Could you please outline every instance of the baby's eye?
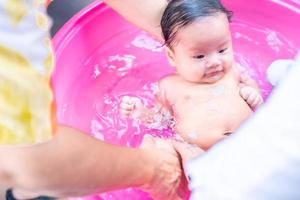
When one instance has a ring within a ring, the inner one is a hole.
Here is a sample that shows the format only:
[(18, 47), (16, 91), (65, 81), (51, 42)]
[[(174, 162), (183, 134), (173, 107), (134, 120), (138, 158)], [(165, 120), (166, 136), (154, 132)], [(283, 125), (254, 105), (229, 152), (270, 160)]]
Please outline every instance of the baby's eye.
[(219, 50), (219, 53), (223, 53), (228, 49), (226, 48), (224, 49)]
[(202, 55), (196, 55), (198, 56), (194, 56), (194, 58), (198, 59), (202, 59), (206, 56)]

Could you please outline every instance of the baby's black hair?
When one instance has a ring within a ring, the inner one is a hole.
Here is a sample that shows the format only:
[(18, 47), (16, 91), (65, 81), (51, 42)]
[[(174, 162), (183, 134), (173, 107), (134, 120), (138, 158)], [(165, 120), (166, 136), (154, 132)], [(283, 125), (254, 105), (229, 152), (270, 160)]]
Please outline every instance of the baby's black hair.
[(212, 16), (218, 13), (222, 13), (226, 14), (229, 22), (232, 16), (232, 12), (228, 10), (223, 6), (219, 0), (170, 0), (163, 14), (161, 21), (161, 28), (164, 40), (165, 40), (165, 44), (171, 48), (179, 29), (190, 24), (199, 18), (203, 17)]

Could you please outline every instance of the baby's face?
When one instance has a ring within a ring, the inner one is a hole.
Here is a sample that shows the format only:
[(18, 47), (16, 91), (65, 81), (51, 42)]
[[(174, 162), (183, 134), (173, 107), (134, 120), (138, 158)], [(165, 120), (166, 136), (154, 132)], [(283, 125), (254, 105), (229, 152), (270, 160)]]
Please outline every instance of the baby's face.
[(167, 49), (167, 55), (171, 64), (175, 66), (178, 74), (184, 79), (191, 82), (200, 83), (213, 83), (221, 79), (224, 75), (231, 67), (234, 61), (232, 47), (232, 43), (228, 20), (225, 14), (220, 13), (213, 16), (205, 17), (194, 22), (181, 29), (177, 34), (175, 43), (171, 51)]

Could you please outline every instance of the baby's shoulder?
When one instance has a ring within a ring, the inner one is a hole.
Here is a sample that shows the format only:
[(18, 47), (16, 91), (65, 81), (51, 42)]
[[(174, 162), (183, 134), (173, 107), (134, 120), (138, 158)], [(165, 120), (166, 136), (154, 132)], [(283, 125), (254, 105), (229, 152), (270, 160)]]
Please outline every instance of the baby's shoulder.
[(168, 75), (161, 79), (159, 82), (160, 87), (166, 88), (171, 87), (177, 86), (181, 84), (181, 81), (179, 76), (175, 74), (170, 74), (172, 75)]
[[(159, 90), (160, 98), (163, 99), (164, 99), (165, 102), (168, 102), (168, 104), (172, 104), (173, 101), (174, 103), (174, 99), (177, 99), (183, 91), (181, 82), (177, 75), (170, 75), (166, 76), (159, 81)], [(164, 100), (160, 100), (162, 101)]]

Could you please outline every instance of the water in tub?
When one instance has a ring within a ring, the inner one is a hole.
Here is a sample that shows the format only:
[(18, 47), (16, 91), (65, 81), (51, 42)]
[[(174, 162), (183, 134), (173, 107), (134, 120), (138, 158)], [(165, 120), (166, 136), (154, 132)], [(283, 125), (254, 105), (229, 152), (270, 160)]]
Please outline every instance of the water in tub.
[[(71, 90), (65, 95), (68, 99), (59, 111), (58, 116), (64, 123), (71, 124), (77, 124), (79, 128), (91, 133), (94, 137), (111, 143), (134, 147), (138, 147), (145, 133), (161, 137), (171, 137), (173, 133), (171, 129), (151, 129), (129, 119), (120, 118), (119, 109), (120, 98), (124, 95), (130, 95), (140, 97), (146, 105), (152, 105), (154, 102), (155, 84), (161, 77), (173, 72), (173, 68), (169, 66), (162, 50), (162, 45), (144, 32), (136, 29), (133, 29), (114, 36), (93, 53), (83, 64), (74, 79)], [(235, 56), (236, 60), (241, 64), (243, 73), (247, 73), (257, 80), (262, 90), (263, 95), (266, 99), (272, 88), (266, 79), (266, 75), (267, 67), (279, 54), (283, 57), (290, 58), (296, 54), (297, 48), (283, 35), (278, 32), (256, 24), (250, 24), (244, 21), (235, 20), (232, 24), (232, 28)], [(151, 198), (138, 189), (129, 188), (124, 190), (96, 195), (86, 198), (97, 199), (147, 200)], [(73, 198), (78, 200), (82, 198)]]

